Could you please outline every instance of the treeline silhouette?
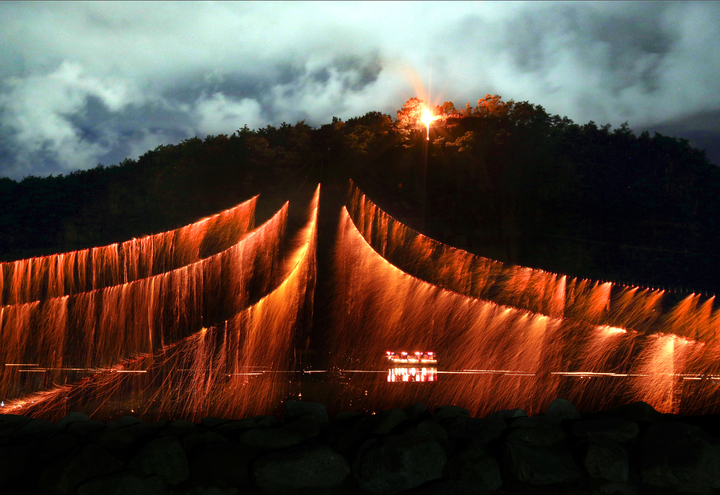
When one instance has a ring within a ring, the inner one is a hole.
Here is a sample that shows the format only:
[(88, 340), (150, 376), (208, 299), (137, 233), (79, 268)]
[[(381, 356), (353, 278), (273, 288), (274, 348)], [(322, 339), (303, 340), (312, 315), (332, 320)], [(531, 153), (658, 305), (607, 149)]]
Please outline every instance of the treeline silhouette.
[(0, 178), (0, 259), (5, 260), (91, 247), (176, 228), (236, 204), (256, 194), (282, 202), (292, 188), (304, 182), (321, 182), (337, 191), (346, 191), (349, 177), (391, 215), (436, 239), (500, 261), (583, 277), (678, 290), (720, 292), (720, 170), (683, 138), (633, 133), (626, 123), (615, 129), (590, 122), (582, 126), (528, 102), (503, 101), (495, 94), (458, 110), (450, 101), (432, 109), (437, 118), (428, 129), (416, 123), (425, 103), (415, 97), (407, 102), (394, 118), (376, 111), (345, 121), (336, 119), (315, 129), (302, 122), (252, 130), (246, 126), (231, 134), (188, 139), (176, 145), (162, 145), (135, 160), (127, 159), (115, 165), (44, 178), (29, 176), (20, 182)]

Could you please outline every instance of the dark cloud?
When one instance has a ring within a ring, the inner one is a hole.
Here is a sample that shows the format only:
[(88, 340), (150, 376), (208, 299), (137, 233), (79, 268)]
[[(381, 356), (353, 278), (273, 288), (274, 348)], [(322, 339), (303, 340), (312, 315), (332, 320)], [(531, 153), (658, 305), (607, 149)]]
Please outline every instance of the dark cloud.
[(696, 113), (679, 118), (647, 126), (643, 130), (647, 130), (652, 133), (655, 132), (668, 136), (679, 136), (689, 140), (690, 145), (702, 150), (706, 150), (706, 155), (710, 162), (720, 166), (720, 123), (720, 107), (718, 109)]
[[(363, 3), (92, 3), (38, 3), (0, 2), (0, 34), (5, 42), (0, 59), (0, 174), (18, 178), (31, 173), (42, 175), (118, 162), (156, 147), (198, 135), (231, 133), (246, 124), (253, 128), (303, 120), (315, 126), (329, 122), (333, 115), (346, 119), (375, 109), (392, 115), (409, 98), (430, 90), (432, 100), (453, 101), (460, 107), (489, 93), (520, 101), (528, 100), (576, 121), (619, 124), (628, 120), (633, 130), (670, 123), (720, 107), (720, 55), (716, 47), (720, 34), (720, 4), (716, 2), (656, 2), (376, 3), (371, 10)], [(695, 127), (662, 127), (686, 132), (709, 149), (717, 124), (701, 118)]]

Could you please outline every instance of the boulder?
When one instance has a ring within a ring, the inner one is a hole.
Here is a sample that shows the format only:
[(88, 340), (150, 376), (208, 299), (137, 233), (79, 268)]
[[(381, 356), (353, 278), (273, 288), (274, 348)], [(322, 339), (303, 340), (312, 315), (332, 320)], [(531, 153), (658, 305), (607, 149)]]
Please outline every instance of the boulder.
[(371, 440), (359, 450), (353, 465), (353, 473), (359, 484), (363, 489), (373, 493), (384, 494), (391, 494), (416, 487), (428, 481), (441, 477), (446, 463), (446, 454), (441, 445), (432, 440), (402, 436), (388, 436), (375, 440)]
[(170, 495), (242, 495), (253, 495), (257, 492), (241, 492), (235, 487), (226, 488), (212, 487), (192, 487), (179, 490), (173, 490)]
[(494, 491), (499, 489), (503, 483), (501, 476), (500, 468), (495, 458), (487, 454), (485, 450), (484, 444), (478, 441), (473, 441), (460, 451), (454, 455), (448, 460), (447, 467), (450, 478), (474, 483), (486, 490)]
[(628, 443), (634, 441), (639, 435), (640, 429), (637, 423), (631, 420), (620, 417), (608, 417), (610, 418), (591, 419), (572, 422), (571, 430), (572, 434), (579, 438), (602, 438), (619, 443)]
[[(136, 438), (140, 439), (153, 437), (164, 428), (167, 422), (164, 421), (155, 423), (147, 422), (140, 420), (132, 422), (129, 421), (123, 425), (122, 420), (119, 423), (120, 429)], [(137, 418), (127, 416), (122, 419), (128, 418), (130, 420), (137, 420)]]
[(522, 409), (509, 409), (507, 410), (502, 410), (496, 411), (487, 416), (486, 419), (499, 419), (504, 420), (514, 418), (528, 416)]
[[(245, 418), (247, 419), (234, 420), (225, 422), (215, 427), (211, 430), (228, 438), (235, 438), (240, 436), (247, 431), (256, 428), (260, 426), (254, 418)], [(269, 428), (269, 425), (265, 426)]]
[(250, 463), (259, 454), (256, 449), (230, 442), (210, 442), (198, 446), (194, 449), (189, 462), (192, 484), (199, 486), (236, 487), (250, 484)]
[(159, 432), (157, 436), (170, 436), (181, 437), (195, 432), (197, 427), (195, 423), (189, 421), (181, 420), (176, 420), (167, 424), (164, 429)]
[(24, 425), (33, 420), (29, 417), (11, 414), (0, 414), (0, 438), (11, 435), (11, 434), (19, 429)]
[(61, 434), (54, 435), (39, 443), (37, 445), (33, 450), (31, 456), (35, 462), (44, 463), (64, 454), (68, 453), (78, 445), (78, 441), (77, 438), (67, 433), (59, 433)]
[(258, 427), (273, 427), (279, 424), (278, 420), (275, 416), (269, 415), (260, 415), (252, 418), (255, 423)]
[(283, 449), (295, 446), (318, 436), (321, 430), (321, 422), (315, 415), (306, 415), (299, 418), (278, 428), (259, 427), (247, 431), (241, 435), (240, 440), (243, 444), (254, 447), (266, 450), (276, 450)]
[(645, 402), (640, 401), (631, 404), (623, 405), (605, 412), (601, 415), (608, 416), (618, 416), (637, 422), (657, 422), (663, 420), (663, 415)]
[(285, 493), (304, 490), (320, 490), (338, 486), (346, 479), (350, 472), (350, 467), (344, 457), (329, 447), (321, 445), (302, 446), (265, 455), (255, 460), (252, 464), (252, 473), (255, 484), (267, 491)]
[(128, 467), (147, 475), (159, 475), (169, 484), (177, 484), (187, 479), (189, 475), (189, 468), (187, 458), (184, 450), (178, 439), (171, 437), (161, 437), (149, 441), (128, 463)]
[(389, 409), (378, 414), (365, 416), (354, 424), (353, 429), (367, 435), (389, 434), (395, 427), (408, 420), (407, 414), (401, 409)]
[(9, 435), (10, 438), (30, 437), (37, 438), (46, 436), (57, 431), (55, 425), (52, 421), (45, 419), (32, 419), (24, 424)]
[(423, 420), (402, 432), (402, 435), (411, 437), (428, 439), (433, 440), (443, 446), (447, 445), (448, 437), (446, 430), (435, 422), (428, 420)]
[(197, 432), (186, 435), (182, 440), (183, 447), (187, 454), (192, 453), (195, 448), (206, 443), (219, 442), (227, 442), (226, 437), (210, 430), (205, 432)]
[(103, 430), (107, 428), (106, 424), (100, 421), (94, 420), (88, 420), (84, 421), (76, 421), (68, 424), (65, 430), (72, 435), (79, 437), (85, 437), (89, 435), (98, 431)]
[(594, 478), (604, 480), (616, 482), (627, 482), (629, 474), (629, 460), (626, 452), (619, 444), (603, 438), (597, 438), (590, 441), (587, 447), (583, 460), (583, 464), (589, 475)]
[(511, 441), (504, 444), (504, 459), (506, 467), (514, 478), (522, 483), (527, 483), (533, 485), (545, 485), (569, 482), (580, 477), (582, 473), (580, 469), (575, 463), (569, 451), (527, 444), (521, 442)]
[(678, 489), (720, 489), (720, 445), (707, 433), (699, 427), (679, 422), (660, 422), (651, 426), (640, 439), (641, 471), (642, 482), (650, 485)]
[(205, 428), (212, 429), (222, 424), (226, 423), (230, 421), (229, 419), (214, 417), (203, 417), (200, 424)]
[(489, 495), (491, 492), (485, 487), (480, 484), (470, 481), (441, 479), (428, 482), (414, 489), (401, 492), (402, 493), (397, 495)]
[(66, 455), (53, 462), (44, 470), (40, 473), (38, 484), (40, 488), (54, 494), (69, 494), (85, 481), (95, 477), (107, 475), (120, 471), (123, 467), (123, 463), (98, 446), (94, 445), (89, 445), (81, 449), (74, 451), (72, 455)]
[(322, 423), (328, 423), (329, 421), (327, 410), (325, 405), (317, 403), (292, 400), (288, 400), (284, 402), (283, 411), (283, 418), (286, 422), (291, 421), (305, 415), (310, 415), (315, 417)]
[[(121, 427), (125, 427), (136, 424), (142, 423), (146, 422), (141, 419), (137, 417), (133, 416), (122, 416), (121, 419), (115, 422), (115, 426)], [(110, 425), (111, 421), (107, 424)]]
[(87, 481), (80, 486), (77, 491), (77, 495), (163, 495), (167, 494), (167, 487), (165, 481), (159, 476), (144, 477), (136, 473), (126, 471), (110, 476), (95, 478)]
[(82, 421), (88, 421), (89, 417), (83, 413), (77, 412), (70, 412), (65, 416), (58, 421), (56, 425), (56, 428), (60, 429), (64, 428), (71, 423)]
[(334, 416), (331, 424), (343, 427), (347, 427), (355, 422), (360, 420), (361, 417), (365, 417), (366, 415), (362, 413), (354, 411), (343, 411)]
[[(25, 487), (28, 483), (22, 479), (27, 476), (28, 467), (35, 465), (34, 458), (31, 454), (34, 449), (32, 444), (26, 445), (16, 445), (0, 446), (0, 487), (3, 487), (8, 493), (12, 493), (9, 488), (15, 486), (16, 483)], [(37, 468), (32, 471), (37, 471)]]
[(561, 428), (547, 425), (542, 426), (519, 428), (511, 428), (506, 438), (509, 441), (514, 441), (538, 446), (549, 447), (559, 446), (565, 440), (567, 436)]
[(407, 407), (403, 409), (407, 416), (409, 420), (413, 421), (420, 419), (429, 419), (431, 415), (426, 406), (422, 403), (419, 402), (415, 404)]
[(579, 419), (580, 415), (574, 405), (565, 399), (561, 398), (557, 398), (550, 403), (544, 415), (544, 418), (549, 421), (560, 422), (567, 420)]
[(440, 423), (443, 419), (459, 417), (470, 418), (470, 412), (466, 409), (458, 406), (450, 405), (448, 406), (441, 406), (436, 408), (432, 416), (432, 420)]
[(85, 440), (89, 443), (94, 444), (102, 448), (118, 459), (125, 459), (133, 446), (136, 440), (134, 436), (117, 427), (103, 429), (88, 435)]

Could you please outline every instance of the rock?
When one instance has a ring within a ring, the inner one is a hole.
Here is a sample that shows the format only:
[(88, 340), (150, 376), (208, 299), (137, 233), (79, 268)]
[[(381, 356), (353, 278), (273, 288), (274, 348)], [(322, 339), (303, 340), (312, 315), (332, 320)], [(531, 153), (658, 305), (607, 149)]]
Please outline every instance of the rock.
[(257, 426), (262, 427), (273, 427), (279, 424), (278, 420), (275, 416), (267, 415), (260, 415), (252, 418)]
[(432, 420), (437, 422), (441, 422), (447, 418), (455, 418), (457, 417), (470, 418), (470, 413), (467, 409), (457, 406), (450, 405), (448, 406), (443, 406), (436, 408), (432, 416)]
[(446, 463), (446, 452), (437, 442), (431, 440), (401, 436), (388, 436), (377, 440), (370, 440), (368, 444), (358, 452), (353, 467), (353, 472), (361, 488), (373, 493), (384, 494), (390, 494), (416, 487), (428, 481), (441, 477)]
[(66, 428), (66, 431), (72, 435), (79, 437), (85, 437), (89, 435), (98, 431), (103, 430), (107, 428), (106, 424), (100, 421), (94, 420), (87, 420), (85, 421), (78, 421), (70, 423)]
[(8, 436), (19, 429), (24, 425), (32, 420), (32, 418), (18, 415), (10, 414), (0, 414), (0, 437)]
[(45, 419), (33, 419), (30, 421), (25, 423), (11, 434), (10, 433), (10, 438), (30, 437), (41, 437), (57, 431), (55, 425), (52, 421)]
[(534, 416), (523, 416), (515, 418), (511, 418), (503, 422), (512, 428), (528, 428), (545, 427), (558, 428), (559, 426), (557, 422), (549, 420), (542, 415), (536, 415)]
[(581, 471), (574, 461), (569, 451), (554, 449), (517, 442), (505, 442), (504, 457), (506, 465), (513, 477), (523, 483), (528, 483), (532, 485), (543, 485), (570, 482), (581, 476)]
[(141, 419), (137, 417), (133, 416), (123, 416), (121, 419), (116, 422), (118, 427), (124, 427), (140, 423), (144, 423), (145, 422)]
[(627, 454), (621, 446), (609, 440), (602, 438), (597, 438), (590, 441), (587, 448), (583, 461), (584, 466), (590, 476), (597, 479), (618, 482), (624, 482), (628, 481), (629, 469), (629, 462)]
[(431, 419), (435, 422), (442, 426), (446, 431), (449, 438), (455, 438), (462, 437), (469, 434), (469, 431), (472, 429), (471, 424), (472, 420), (469, 416), (459, 415), (445, 417), (439, 420)]
[(192, 483), (199, 486), (236, 487), (250, 484), (250, 463), (259, 454), (256, 449), (229, 442), (213, 442), (203, 444), (194, 449), (189, 463)]
[[(121, 430), (139, 439), (155, 436), (158, 432), (164, 428), (166, 423), (165, 421), (154, 423), (138, 421), (121, 426)], [(128, 417), (127, 418), (137, 419), (138, 418)]]
[[(193, 487), (180, 490), (176, 490), (171, 492), (172, 495), (241, 495), (238, 489), (234, 487), (229, 488), (209, 487)], [(254, 494), (256, 492), (243, 492), (243, 495), (250, 494), (250, 493)]]
[(77, 491), (77, 495), (163, 495), (167, 494), (167, 489), (165, 481), (159, 476), (144, 477), (132, 472), (123, 472), (115, 475), (91, 479), (81, 485)]
[(76, 437), (67, 433), (60, 433), (45, 440), (38, 444), (33, 450), (31, 455), (33, 460), (37, 462), (44, 463), (52, 459), (69, 452), (78, 445), (78, 441)]
[(317, 446), (303, 446), (279, 452), (268, 454), (255, 460), (252, 464), (253, 479), (258, 486), (268, 491), (280, 491), (285, 493), (295, 490), (312, 490), (325, 489), (340, 485), (347, 477), (350, 472), (350, 468), (345, 458), (329, 447), (322, 445)]
[(512, 428), (507, 437), (507, 441), (515, 441), (538, 446), (549, 447), (557, 446), (563, 442), (567, 436), (563, 430), (557, 427), (548, 426), (542, 426), (523, 428)]
[[(29, 466), (34, 465), (34, 456), (30, 457), (34, 449), (33, 445), (24, 445), (20, 445), (0, 446), (0, 487), (2, 487), (4, 492), (11, 493), (17, 493), (10, 490), (16, 484), (27, 487), (27, 481), (24, 479), (27, 475), (27, 470)], [(36, 474), (37, 470), (36, 468), (33, 473)]]
[(638, 437), (640, 430), (638, 424), (631, 420), (619, 417), (610, 417), (606, 418), (575, 421), (571, 427), (571, 431), (574, 436), (581, 438), (602, 438), (619, 443), (626, 443), (631, 442)]
[(242, 434), (247, 431), (258, 427), (259, 426), (257, 422), (254, 418), (245, 418), (247, 419), (235, 420), (226, 422), (219, 425), (212, 429), (217, 433), (223, 435), (229, 438), (232, 438)]
[(403, 409), (407, 416), (409, 420), (413, 421), (420, 419), (430, 419), (431, 415), (426, 406), (422, 403), (419, 402), (415, 404), (407, 407)]
[(441, 479), (428, 482), (414, 489), (401, 492), (399, 495), (489, 495), (490, 491), (485, 487), (479, 484), (470, 481), (460, 480), (453, 480)]
[(663, 420), (663, 415), (645, 402), (641, 401), (617, 407), (617, 408), (601, 413), (606, 416), (619, 416), (633, 421), (652, 422), (657, 422)]
[(64, 429), (68, 424), (80, 421), (88, 421), (89, 417), (83, 413), (77, 412), (71, 412), (59, 420), (55, 426), (59, 429)]
[(703, 430), (698, 427), (678, 422), (660, 422), (651, 426), (640, 439), (641, 468), (642, 482), (650, 485), (678, 489), (720, 489), (720, 446)]
[(172, 436), (179, 437), (193, 433), (196, 431), (197, 425), (193, 422), (182, 420), (175, 420), (166, 425), (165, 428), (158, 433), (158, 436)]
[(556, 422), (561, 422), (566, 420), (579, 419), (580, 415), (574, 405), (565, 399), (561, 398), (557, 398), (550, 403), (544, 415), (546, 420)]
[(449, 475), (452, 479), (472, 482), (482, 487), (486, 490), (498, 490), (503, 484), (499, 465), (495, 458), (487, 454), (483, 443), (476, 441), (472, 441), (469, 445), (449, 459), (447, 465)]
[(443, 446), (447, 445), (448, 439), (448, 435), (445, 429), (435, 422), (428, 420), (424, 420), (404, 431), (401, 435), (417, 438), (423, 438), (436, 441), (438, 443)]
[(38, 484), (41, 489), (58, 494), (68, 494), (74, 491), (80, 484), (89, 479), (114, 473), (123, 468), (123, 463), (101, 448), (94, 445), (89, 445), (71, 455), (65, 456), (49, 465), (40, 475)]
[(317, 403), (292, 400), (288, 400), (284, 402), (283, 417), (286, 422), (291, 421), (305, 415), (310, 415), (315, 417), (322, 423), (328, 423), (329, 421), (327, 410), (325, 405)]
[(224, 418), (210, 417), (205, 417), (201, 419), (201, 425), (207, 428), (212, 429), (222, 424), (229, 422), (230, 420)]
[(596, 491), (601, 495), (637, 495), (637, 490), (630, 484), (626, 482), (607, 482), (599, 485)]
[(169, 484), (177, 484), (187, 479), (189, 475), (189, 468), (187, 458), (183, 449), (180, 443), (176, 438), (170, 437), (160, 437), (150, 441), (128, 462), (128, 467), (147, 475), (159, 475)]
[(498, 439), (508, 427), (505, 420), (498, 418), (472, 418), (465, 427), (477, 429), (483, 433), (473, 435), (474, 438), (484, 438), (488, 441), (492, 441)]
[(306, 415), (301, 417), (290, 423), (284, 425), (280, 428), (269, 428), (265, 427), (252, 429), (247, 431), (241, 435), (240, 440), (243, 444), (254, 447), (266, 450), (277, 450), (296, 446), (319, 435), (321, 427), (320, 421), (316, 416), (310, 415)]
[(365, 416), (354, 425), (353, 429), (368, 435), (387, 434), (399, 425), (408, 419), (407, 414), (401, 409), (389, 409), (378, 414)]
[(507, 410), (502, 410), (494, 412), (487, 416), (486, 419), (502, 419), (502, 420), (514, 418), (528, 416), (522, 409), (509, 409)]
[(331, 424), (343, 427), (347, 427), (352, 424), (361, 419), (361, 417), (365, 417), (366, 415), (362, 413), (353, 411), (343, 411), (334, 416)]
[(95, 444), (119, 459), (124, 459), (129, 452), (135, 442), (135, 437), (119, 428), (107, 428), (90, 434), (86, 437), (86, 441), (90, 443)]
[(183, 447), (186, 453), (190, 454), (196, 447), (206, 443), (219, 442), (227, 442), (228, 440), (224, 436), (212, 431), (208, 431), (206, 432), (199, 432), (191, 433), (184, 437), (182, 441)]

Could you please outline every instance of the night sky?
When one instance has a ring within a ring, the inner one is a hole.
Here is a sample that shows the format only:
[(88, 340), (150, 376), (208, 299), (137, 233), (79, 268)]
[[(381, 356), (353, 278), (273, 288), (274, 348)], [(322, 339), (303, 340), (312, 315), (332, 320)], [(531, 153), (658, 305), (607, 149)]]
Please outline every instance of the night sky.
[(0, 175), (19, 180), (28, 175), (45, 176), (116, 163), (139, 156), (161, 144), (174, 144), (190, 137), (232, 133), (246, 124), (251, 128), (303, 121), (314, 127), (330, 122), (334, 116), (346, 119), (377, 109), (393, 116), (409, 97), (429, 95), (434, 104), (452, 100), (459, 109), (487, 94), (500, 94), (504, 100), (527, 101), (582, 124), (591, 121), (616, 127), (627, 120), (636, 133), (646, 130), (689, 139), (693, 145), (706, 150), (712, 163), (720, 163), (720, 2), (457, 2), (281, 3), (179, 2), (1, 2), (0, 13)]

